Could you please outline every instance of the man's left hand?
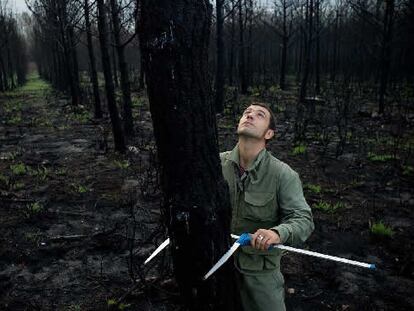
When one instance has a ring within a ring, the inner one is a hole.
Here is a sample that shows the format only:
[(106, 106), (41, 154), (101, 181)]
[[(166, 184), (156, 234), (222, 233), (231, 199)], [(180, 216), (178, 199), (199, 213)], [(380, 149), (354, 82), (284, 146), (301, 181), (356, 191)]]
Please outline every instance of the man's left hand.
[(266, 250), (273, 244), (280, 244), (281, 242), (280, 237), (277, 232), (273, 231), (274, 230), (262, 229), (258, 229), (251, 237), (251, 246), (257, 249), (262, 250)]

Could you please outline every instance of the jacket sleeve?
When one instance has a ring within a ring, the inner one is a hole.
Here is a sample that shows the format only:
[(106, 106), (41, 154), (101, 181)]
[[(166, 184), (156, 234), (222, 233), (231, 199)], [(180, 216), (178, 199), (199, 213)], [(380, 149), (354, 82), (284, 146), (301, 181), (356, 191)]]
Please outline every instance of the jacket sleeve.
[(278, 231), (282, 244), (294, 246), (304, 242), (310, 235), (314, 229), (313, 219), (311, 210), (304, 197), (303, 193), (302, 184), (298, 174), (288, 166), (283, 171), (280, 177), (280, 182), (277, 190), (280, 215), (280, 224), (270, 229)]

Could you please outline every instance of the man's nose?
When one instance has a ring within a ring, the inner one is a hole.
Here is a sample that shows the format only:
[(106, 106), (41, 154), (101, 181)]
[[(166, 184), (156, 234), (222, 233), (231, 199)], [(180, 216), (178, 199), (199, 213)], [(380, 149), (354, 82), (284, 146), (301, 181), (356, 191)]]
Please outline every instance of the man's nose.
[(253, 119), (253, 114), (249, 112), (249, 114), (248, 112), (246, 118), (249, 119)]

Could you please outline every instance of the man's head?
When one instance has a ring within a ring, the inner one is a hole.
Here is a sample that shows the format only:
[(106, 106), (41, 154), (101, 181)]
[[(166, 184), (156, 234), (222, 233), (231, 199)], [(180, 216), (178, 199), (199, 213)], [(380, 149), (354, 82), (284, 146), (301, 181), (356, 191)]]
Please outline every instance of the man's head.
[(275, 128), (275, 117), (269, 106), (263, 103), (258, 102), (254, 102), (245, 109), (241, 118), (238, 125), (237, 132), (238, 135), (247, 137), (259, 139), (263, 139), (266, 141), (270, 140), (274, 136)]

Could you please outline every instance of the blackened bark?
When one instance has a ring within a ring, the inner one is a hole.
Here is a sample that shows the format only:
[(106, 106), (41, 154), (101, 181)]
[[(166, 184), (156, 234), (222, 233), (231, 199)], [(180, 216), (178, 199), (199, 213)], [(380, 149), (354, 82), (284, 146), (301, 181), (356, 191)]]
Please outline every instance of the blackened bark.
[(107, 33), (106, 14), (104, 4), (104, 0), (97, 0), (98, 16), (99, 40), (100, 40), (102, 61), (102, 65), (104, 73), (106, 94), (107, 96), (107, 103), (111, 121), (115, 147), (116, 150), (123, 153), (126, 149), (125, 141), (119, 117), (118, 110), (116, 103), (114, 87), (111, 70), (110, 59), (108, 50), (109, 48), (107, 37)]
[(239, 72), (241, 91), (242, 94), (246, 94), (247, 92), (246, 69), (245, 62), (245, 48), (244, 31), (243, 10), (243, 1), (241, 0), (239, 2), (238, 8), (239, 18)]
[(333, 47), (332, 62), (331, 81), (335, 83), (336, 78), (337, 66), (339, 37), (340, 35), (338, 30), (339, 28), (339, 15), (340, 17), (339, 9), (337, 9), (336, 12), (335, 23), (333, 37), (334, 35), (333, 42)]
[(320, 0), (316, 0), (315, 5), (315, 14), (316, 34), (316, 40), (315, 45), (316, 43), (315, 60), (315, 93), (319, 95), (320, 93)]
[(84, 4), (85, 22), (87, 39), (87, 43), (90, 65), (90, 73), (93, 90), (94, 98), (94, 117), (98, 119), (102, 117), (102, 113), (100, 97), (99, 90), (98, 78), (96, 68), (96, 63), (93, 44), (91, 30), (91, 28), (89, 2), (88, 0), (84, 0)]
[(230, 7), (231, 13), (231, 20), (230, 41), (230, 50), (228, 72), (229, 85), (233, 85), (233, 74), (234, 68), (235, 48), (235, 31), (236, 33), (235, 26), (235, 19), (234, 6), (235, 8), (234, 0), (231, 0), (231, 9)]
[(222, 176), (218, 153), (216, 120), (207, 76), (208, 54), (208, 44), (212, 10), (209, 0), (143, 0), (142, 5), (141, 48), (145, 64), (147, 88), (159, 158), (162, 169), (162, 187), (167, 218), (166, 222), (171, 243), (175, 276), (187, 309), (192, 310), (231, 310), (234, 302), (231, 269), (232, 263), (223, 267), (213, 275), (211, 280), (203, 281), (202, 277), (225, 252), (230, 245), (230, 208), (228, 188)]
[(392, 42), (393, 30), (394, 18), (395, 0), (385, 0), (385, 10), (383, 24), (383, 38), (381, 56), (381, 62), (380, 66), (381, 70), (380, 82), (379, 93), (379, 112), (381, 115), (384, 111), (385, 105), (385, 97), (387, 89), (388, 78), (390, 69), (391, 61), (392, 45), (391, 47)]
[(70, 52), (72, 64), (72, 76), (77, 103), (81, 103), (82, 102), (79, 76), (79, 69), (77, 53), (74, 30), (72, 25), (68, 27), (69, 40), (70, 44)]
[(223, 30), (224, 26), (224, 0), (216, 0), (216, 35), (217, 45), (216, 49), (217, 55), (216, 78), (215, 83), (215, 104), (216, 112), (219, 113), (223, 112), (224, 108), (224, 82), (225, 84), (224, 68), (225, 64), (224, 53), (225, 55), (224, 46)]
[(121, 84), (121, 88), (123, 97), (123, 116), (124, 130), (127, 137), (132, 137), (134, 132), (133, 125), (132, 107), (131, 98), (130, 83), (127, 64), (124, 53), (124, 46), (121, 42), (120, 33), (121, 29), (119, 15), (119, 9), (116, 0), (110, 0), (111, 9), (115, 43), (116, 48), (118, 57), (118, 63), (120, 71)]
[(301, 83), (300, 91), (299, 102), (303, 104), (307, 93), (307, 87), (310, 69), (311, 61), (311, 48), (313, 37), (312, 39), (313, 33), (313, 0), (307, 0), (306, 17), (307, 26), (305, 32), (304, 61), (304, 70)]
[(288, 42), (289, 38), (287, 26), (287, 5), (286, 0), (282, 0), (282, 8), (283, 12), (282, 14), (283, 18), (282, 23), (282, 52), (281, 59), (280, 76), (279, 85), (282, 90), (286, 90), (286, 72), (287, 52)]

